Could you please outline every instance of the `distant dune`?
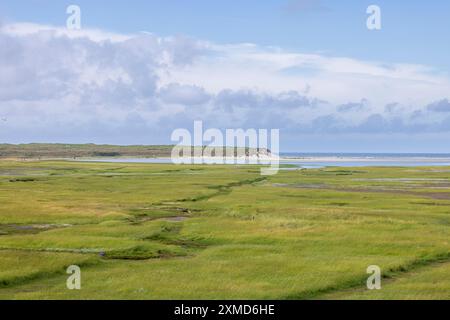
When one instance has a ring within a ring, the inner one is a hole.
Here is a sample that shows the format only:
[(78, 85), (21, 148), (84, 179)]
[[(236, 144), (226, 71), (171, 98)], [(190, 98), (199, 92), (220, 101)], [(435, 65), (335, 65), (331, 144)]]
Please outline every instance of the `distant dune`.
[[(34, 143), (30, 144), (0, 144), (0, 158), (21, 158), (30, 159), (69, 158), (110, 157), (130, 157), (167, 158), (171, 156), (173, 145), (140, 145), (130, 146), (108, 145), (84, 144), (51, 144)], [(245, 153), (247, 156), (260, 155), (270, 155), (270, 151), (265, 149), (255, 149), (245, 148)], [(238, 150), (242, 150), (242, 148), (234, 148), (234, 152), (236, 156)], [(200, 147), (191, 148), (193, 154), (195, 149)], [(203, 146), (203, 149), (208, 148)]]

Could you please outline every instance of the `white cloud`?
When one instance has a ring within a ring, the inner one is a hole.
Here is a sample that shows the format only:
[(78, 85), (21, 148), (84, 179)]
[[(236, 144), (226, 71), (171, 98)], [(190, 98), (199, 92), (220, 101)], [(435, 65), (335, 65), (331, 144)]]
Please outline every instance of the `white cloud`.
[(0, 122), (0, 134), (4, 139), (17, 140), (57, 140), (63, 137), (82, 138), (95, 141), (116, 135), (133, 141), (157, 134), (161, 141), (168, 141), (169, 135), (163, 130), (171, 130), (176, 126), (187, 126), (195, 119), (203, 119), (213, 126), (279, 127), (294, 132), (373, 132), (385, 130), (412, 132), (450, 130), (449, 121), (431, 110), (434, 102), (449, 99), (450, 83), (448, 77), (426, 66), (406, 64), (389, 64), (311, 53), (288, 52), (279, 48), (263, 47), (252, 44), (232, 44), (222, 45), (184, 37), (161, 37), (146, 33), (124, 35), (97, 30), (68, 30), (56, 27), (24, 23), (3, 25), (0, 29), (0, 117), (8, 120)]
[(168, 104), (194, 105), (198, 105), (206, 103), (210, 98), (210, 97), (203, 88), (197, 86), (181, 85), (176, 83), (172, 83), (160, 89), (159, 96), (162, 100), (164, 102)]
[(131, 39), (134, 35), (129, 35), (114, 33), (96, 29), (87, 29), (73, 30), (63, 27), (57, 27), (49, 25), (45, 25), (30, 23), (14, 23), (12, 24), (6, 24), (1, 26), (2, 30), (2, 33), (14, 36), (21, 37), (39, 34), (37, 33), (54, 37), (67, 37), (73, 39), (87, 38), (93, 41), (99, 42), (103, 41), (120, 42)]

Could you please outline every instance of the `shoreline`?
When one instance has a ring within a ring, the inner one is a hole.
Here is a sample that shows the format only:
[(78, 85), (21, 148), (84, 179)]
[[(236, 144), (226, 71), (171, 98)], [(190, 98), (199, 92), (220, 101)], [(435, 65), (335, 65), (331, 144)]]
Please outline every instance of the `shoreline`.
[[(272, 162), (279, 161), (280, 163), (287, 162), (370, 162), (437, 162), (450, 163), (450, 157), (432, 157), (420, 156), (413, 157), (401, 156), (395, 157), (387, 156), (373, 157), (375, 156), (367, 157), (339, 156), (316, 156), (312, 157), (247, 157), (243, 158), (233, 157), (220, 159), (225, 163), (231, 161), (249, 161)], [(116, 162), (121, 160), (140, 161), (157, 161), (172, 162), (172, 158), (168, 157), (156, 157), (134, 156), (125, 156), (123, 157), (78, 157), (74, 158), (70, 157), (44, 157), (36, 158), (32, 157), (28, 158), (24, 157), (16, 157), (0, 158), (0, 161), (76, 161), (80, 162), (87, 161), (97, 161), (106, 162), (111, 161)], [(203, 157), (201, 158), (186, 158), (188, 159), (197, 160), (214, 161), (219, 159), (212, 157)]]
[(314, 157), (286, 157), (280, 158), (280, 161), (306, 162), (377, 162), (381, 161), (386, 162), (413, 162), (417, 161), (426, 162), (434, 162), (438, 161), (446, 162), (450, 162), (450, 157), (389, 157), (385, 156), (375, 157), (337, 157), (325, 156), (323, 157), (318, 156)]

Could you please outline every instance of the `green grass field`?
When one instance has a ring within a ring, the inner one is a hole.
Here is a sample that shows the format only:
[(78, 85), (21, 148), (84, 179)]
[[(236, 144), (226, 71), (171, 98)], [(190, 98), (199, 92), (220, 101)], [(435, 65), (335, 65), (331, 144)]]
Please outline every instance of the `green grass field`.
[[(450, 299), (450, 167), (396, 168), (336, 168), (280, 171), (279, 175), (262, 177), (257, 166), (182, 166), (155, 164), (89, 163), (58, 161), (36, 162), (0, 161), (0, 299)], [(380, 265), (383, 274), (382, 289), (370, 291), (366, 287), (366, 268), (370, 265)], [(82, 290), (67, 290), (65, 269), (70, 265), (79, 265), (82, 272)]]

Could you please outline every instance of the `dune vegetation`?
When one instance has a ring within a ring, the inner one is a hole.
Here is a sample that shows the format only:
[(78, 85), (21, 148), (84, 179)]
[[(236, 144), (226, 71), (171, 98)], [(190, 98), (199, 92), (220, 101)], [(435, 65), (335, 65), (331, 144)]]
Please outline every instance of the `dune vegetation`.
[[(450, 299), (450, 167), (389, 168), (338, 168), (282, 170), (277, 175), (262, 177), (258, 166), (196, 166), (164, 164), (147, 164), (50, 161), (5, 161), (0, 161), (0, 299), (416, 299)], [(66, 285), (66, 268), (71, 265), (81, 266), (82, 290), (67, 290)], [(380, 265), (383, 277), (381, 290), (367, 290), (368, 265)]]
[[(127, 146), (113, 145), (81, 144), (32, 143), (30, 144), (0, 144), (0, 159), (16, 159), (29, 160), (31, 159), (40, 160), (70, 159), (74, 160), (82, 158), (119, 158), (123, 157), (140, 158), (170, 158), (174, 147), (173, 145), (131, 145)], [(229, 154), (237, 155), (240, 153), (244, 153), (248, 155), (265, 155), (271, 153), (267, 149), (261, 148), (257, 148), (222, 147), (221, 151), (224, 155)], [(202, 147), (183, 147), (183, 151), (187, 153), (183, 156), (188, 156), (190, 148), (190, 155), (193, 156), (198, 153), (206, 152), (208, 154), (213, 154), (220, 149), (213, 147), (204, 146)]]

